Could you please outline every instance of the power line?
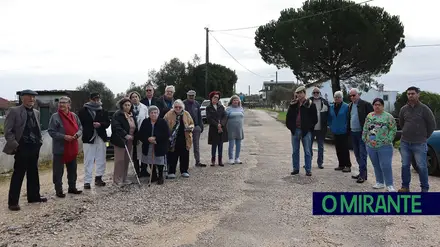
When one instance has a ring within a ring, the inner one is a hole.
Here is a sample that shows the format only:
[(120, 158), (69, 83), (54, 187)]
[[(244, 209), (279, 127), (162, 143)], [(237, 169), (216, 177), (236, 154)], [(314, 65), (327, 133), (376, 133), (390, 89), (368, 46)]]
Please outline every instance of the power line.
[(423, 44), (419, 45), (409, 45), (405, 47), (407, 47), (411, 48), (426, 47), (440, 47), (440, 44)]
[(223, 45), (216, 39), (214, 35), (211, 34), (213, 33), (209, 33), (213, 38), (221, 47), (226, 53), (240, 65), (245, 69), (251, 73), (259, 77), (265, 78), (269, 78), (267, 77), (265, 77), (258, 74), (252, 71), (239, 62)]
[[(413, 48), (432, 47), (440, 47), (440, 44), (419, 44), (417, 45), (407, 45), (404, 47)], [(254, 40), (255, 38), (248, 36), (234, 34), (223, 32), (217, 31), (217, 33), (227, 35), (233, 37), (248, 39), (250, 39)]]
[[(277, 23), (287, 23), (296, 21), (310, 18), (326, 14), (330, 13), (344, 9), (351, 7), (352, 6), (344, 6), (346, 7), (342, 7), (331, 10), (320, 12), (302, 17), (288, 20), (279, 22)], [(234, 31), (250, 29), (254, 29), (259, 27), (262, 25), (257, 25), (259, 26), (252, 26), (248, 27), (236, 28), (220, 30), (211, 30), (211, 32), (223, 32)], [(365, 1), (357, 3), (359, 5), (370, 2), (375, 1), (373, 0), (368, 0), (366, 1)]]

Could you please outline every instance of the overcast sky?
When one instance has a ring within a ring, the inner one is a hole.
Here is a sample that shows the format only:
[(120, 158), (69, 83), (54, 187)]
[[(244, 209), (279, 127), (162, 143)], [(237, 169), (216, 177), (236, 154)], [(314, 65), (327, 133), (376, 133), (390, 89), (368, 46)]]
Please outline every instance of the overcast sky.
[[(73, 89), (90, 79), (103, 81), (115, 94), (126, 90), (132, 80), (139, 84), (147, 80), (148, 69), (159, 69), (162, 64), (172, 58), (177, 57), (183, 61), (190, 60), (194, 54), (199, 54), (204, 62), (205, 46), (205, 26), (215, 30), (259, 25), (278, 18), (281, 9), (301, 6), (302, 0), (163, 0), (159, 1), (133, 0), (116, 1), (108, 0), (81, 0), (71, 1), (49, 0), (0, 0), (0, 97), (14, 99), (16, 91), (28, 88), (38, 90)], [(237, 71), (238, 79), (237, 90), (247, 93), (249, 85), (252, 93), (258, 92), (264, 80), (275, 79), (276, 67), (265, 64), (261, 59), (252, 39), (255, 29), (223, 33), (213, 33), (223, 46), (242, 64), (260, 76), (253, 75), (238, 64), (211, 38), (210, 43), (210, 61), (224, 65)], [(386, 90), (402, 90), (413, 84), (417, 85), (426, 90), (440, 92), (440, 47), (428, 47), (424, 48), (407, 48), (397, 56), (389, 74), (382, 76), (379, 80), (384, 83)], [(438, 11), (440, 4), (439, 0), (375, 0), (369, 4), (383, 7), (392, 14), (400, 16), (404, 26), (408, 45), (431, 44), (440, 44), (440, 32), (436, 31), (440, 22)], [(290, 70), (284, 69), (279, 72), (279, 80), (293, 80), (294, 77)]]

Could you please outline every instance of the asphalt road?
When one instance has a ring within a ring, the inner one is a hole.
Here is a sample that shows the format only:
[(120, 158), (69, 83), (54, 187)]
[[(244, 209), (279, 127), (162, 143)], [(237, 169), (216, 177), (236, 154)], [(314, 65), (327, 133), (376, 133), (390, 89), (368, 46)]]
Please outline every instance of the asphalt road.
[[(398, 216), (312, 216), (312, 191), (373, 191), (374, 174), (369, 163), (369, 180), (363, 184), (356, 184), (349, 174), (334, 171), (336, 160), (334, 147), (327, 143), (325, 147), (325, 170), (316, 169), (316, 155), (313, 165), (313, 177), (306, 177), (303, 169), (299, 176), (291, 177), (291, 155), (290, 134), (286, 128), (263, 111), (250, 110), (246, 112), (245, 137), (241, 158), (244, 164), (240, 165), (220, 167), (194, 168), (191, 160), (191, 178), (167, 181), (163, 187), (155, 185), (149, 188), (145, 184), (140, 188), (135, 185), (121, 189), (111, 186), (95, 189), (78, 196), (69, 196), (64, 199), (52, 198), (47, 204), (27, 205), (22, 197), (22, 212), (10, 212), (5, 208), (0, 210), (0, 246), (33, 246), (97, 246), (195, 246), (206, 247), (235, 246), (239, 247), (256, 246), (440, 246), (438, 234), (440, 227), (440, 217)], [(50, 172), (43, 172), (42, 176), (42, 193), (53, 196)], [(400, 159), (396, 151), (394, 159), (394, 175), (396, 188), (400, 183)], [(210, 146), (206, 145), (206, 130), (202, 137), (202, 159), (208, 163), (210, 157)], [(431, 191), (440, 191), (440, 179), (430, 177)], [(8, 184), (4, 183), (0, 185), (1, 200), (6, 204)], [(418, 176), (413, 172), (412, 190), (418, 190)], [(113, 170), (110, 162), (107, 169), (109, 179)], [(227, 158), (227, 144), (223, 156)]]

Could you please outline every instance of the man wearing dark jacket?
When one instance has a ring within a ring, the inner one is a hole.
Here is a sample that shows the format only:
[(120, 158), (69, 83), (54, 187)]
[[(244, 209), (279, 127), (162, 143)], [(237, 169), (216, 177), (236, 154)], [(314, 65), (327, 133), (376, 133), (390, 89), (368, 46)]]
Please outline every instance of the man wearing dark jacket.
[(312, 139), (311, 143), (312, 147), (312, 157), (313, 155), (313, 144), (315, 137), (318, 145), (318, 156), (317, 163), (319, 168), (323, 170), (324, 152), (324, 142), (327, 130), (327, 124), (329, 112), (329, 106), (328, 101), (321, 97), (321, 93), (319, 88), (315, 87), (313, 90), (313, 94), (310, 100), (312, 100), (316, 107), (317, 111), (317, 117), (318, 121), (314, 128), (312, 135)]
[(200, 161), (200, 145), (199, 147), (200, 136), (203, 131), (204, 126), (203, 123), (201, 115), (200, 104), (195, 100), (196, 92), (193, 90), (191, 90), (187, 92), (187, 98), (184, 102), (185, 106), (185, 110), (189, 112), (194, 122), (193, 137), (193, 144), (194, 158), (196, 163), (195, 164), (196, 167), (206, 167), (206, 164), (202, 164)]
[[(355, 154), (357, 162), (359, 166), (359, 175), (355, 176), (352, 176), (352, 178), (357, 179), (357, 183), (363, 183), (367, 178), (367, 153), (366, 146), (362, 138), (362, 132), (366, 117), (369, 113), (373, 111), (373, 107), (372, 104), (361, 99), (358, 89), (352, 88), (349, 92), (350, 100), (353, 101), (349, 104), (348, 119), (348, 126), (351, 137), (352, 142), (353, 150)], [(351, 168), (346, 167), (341, 170), (344, 172), (351, 172)]]
[(108, 138), (106, 130), (110, 125), (110, 120), (108, 114), (108, 112), (103, 109), (99, 93), (92, 93), (90, 96), (90, 101), (84, 104), (84, 107), (79, 111), (78, 116), (83, 127), (83, 133), (82, 137), (84, 156), (84, 167), (85, 171), (84, 182), (84, 189), (90, 189), (91, 187), (93, 168), (96, 162), (95, 186), (104, 186), (107, 184), (102, 180), (102, 176), (105, 174), (106, 164), (106, 143)]
[(165, 94), (157, 99), (156, 104), (160, 111), (160, 113), (159, 117), (162, 118), (164, 117), (167, 112), (171, 109), (174, 102), (174, 99), (175, 87), (171, 85), (165, 88)]
[(305, 155), (305, 168), (307, 176), (312, 176), (311, 167), (312, 151), (311, 138), (314, 128), (318, 121), (316, 107), (312, 100), (306, 98), (306, 91), (304, 86), (299, 86), (295, 92), (295, 98), (290, 105), (286, 117), (286, 126), (291, 132), (291, 140), (293, 152), (292, 155), (292, 159), (293, 171), (290, 175), (295, 175), (299, 173), (299, 164), (300, 142), (302, 142)]
[(148, 107), (154, 105), (156, 105), (157, 101), (157, 99), (158, 98), (154, 97), (154, 88), (152, 84), (150, 83), (148, 83), (146, 87), (146, 97), (140, 101), (140, 102)]

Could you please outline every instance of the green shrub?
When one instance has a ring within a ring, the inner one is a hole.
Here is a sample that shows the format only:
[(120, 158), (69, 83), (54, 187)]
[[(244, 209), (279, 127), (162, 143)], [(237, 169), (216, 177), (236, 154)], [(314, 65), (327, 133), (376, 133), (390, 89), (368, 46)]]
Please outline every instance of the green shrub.
[(394, 144), (394, 148), (399, 149), (400, 147), (400, 140), (396, 141)]
[(4, 135), (4, 125), (2, 124), (0, 124), (0, 135)]

